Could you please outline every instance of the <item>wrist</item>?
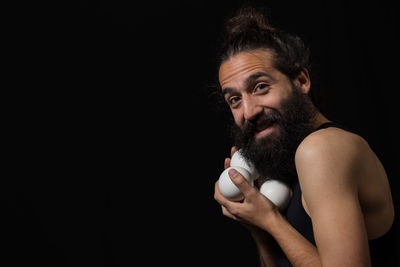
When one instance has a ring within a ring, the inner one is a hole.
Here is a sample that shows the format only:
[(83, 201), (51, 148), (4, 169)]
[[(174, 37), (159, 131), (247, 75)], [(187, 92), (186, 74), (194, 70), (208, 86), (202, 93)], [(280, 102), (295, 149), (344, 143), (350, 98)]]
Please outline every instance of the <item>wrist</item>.
[(272, 235), (277, 231), (282, 224), (282, 223), (286, 221), (285, 217), (281, 214), (277, 208), (269, 213), (267, 218), (264, 220), (264, 224), (262, 225), (262, 229), (266, 231)]

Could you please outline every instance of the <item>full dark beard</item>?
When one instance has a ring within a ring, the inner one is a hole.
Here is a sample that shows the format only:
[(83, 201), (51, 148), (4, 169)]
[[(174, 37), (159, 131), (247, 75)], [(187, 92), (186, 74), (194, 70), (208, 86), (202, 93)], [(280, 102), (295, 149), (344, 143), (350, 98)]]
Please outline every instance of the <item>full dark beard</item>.
[[(282, 103), (282, 114), (276, 110), (272, 110), (267, 114), (263, 113), (258, 115), (255, 119), (245, 122), (242, 128), (234, 124), (235, 144), (238, 149), (242, 149), (243, 154), (246, 159), (253, 163), (256, 169), (263, 179), (277, 179), (292, 185), (297, 181), (297, 174), (294, 160), (296, 150), (303, 139), (313, 131), (313, 123), (316, 111), (309, 97), (293, 86), (293, 93), (286, 99)], [(273, 124), (277, 124), (275, 131), (263, 137), (256, 139), (255, 136), (257, 129), (264, 128)]]

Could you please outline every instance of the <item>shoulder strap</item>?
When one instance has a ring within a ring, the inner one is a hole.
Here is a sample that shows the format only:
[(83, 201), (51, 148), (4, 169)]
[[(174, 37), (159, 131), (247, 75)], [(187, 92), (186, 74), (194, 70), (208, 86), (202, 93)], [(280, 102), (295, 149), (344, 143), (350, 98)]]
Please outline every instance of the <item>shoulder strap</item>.
[(327, 122), (322, 124), (313, 131), (316, 131), (322, 129), (328, 128), (330, 127), (334, 127), (338, 128), (348, 131), (350, 130), (346, 127), (337, 123), (333, 122)]

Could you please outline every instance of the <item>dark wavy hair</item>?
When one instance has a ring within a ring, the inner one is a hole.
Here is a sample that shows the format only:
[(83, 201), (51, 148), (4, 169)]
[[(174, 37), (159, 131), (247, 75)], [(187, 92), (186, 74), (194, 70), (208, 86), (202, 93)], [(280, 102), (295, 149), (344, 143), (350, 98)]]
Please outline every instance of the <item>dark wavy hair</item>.
[(309, 56), (309, 50), (305, 45), (301, 38), (295, 35), (284, 32), (273, 27), (269, 23), (267, 9), (263, 7), (257, 7), (253, 5), (245, 5), (240, 8), (236, 14), (225, 22), (225, 30), (223, 34), (222, 44), (219, 55), (219, 66), (226, 60), (238, 53), (259, 49), (267, 49), (271, 51), (273, 55), (273, 60), (274, 67), (291, 79), (295, 79), (304, 68), (310, 69)]

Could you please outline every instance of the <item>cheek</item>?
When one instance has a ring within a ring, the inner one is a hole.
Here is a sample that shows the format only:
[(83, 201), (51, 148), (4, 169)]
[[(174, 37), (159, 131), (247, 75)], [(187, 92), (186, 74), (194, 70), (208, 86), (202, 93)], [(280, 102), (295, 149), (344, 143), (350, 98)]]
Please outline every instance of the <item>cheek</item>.
[(279, 110), (281, 105), (281, 101), (282, 99), (277, 97), (276, 98), (272, 98), (271, 101), (270, 105), (272, 108), (277, 109)]
[(242, 110), (231, 110), (234, 120), (235, 124), (240, 127), (242, 127), (244, 123), (244, 119), (243, 112), (240, 111)]
[(262, 99), (262, 101), (260, 101), (260, 106), (261, 104), (264, 108), (265, 109), (280, 109), (281, 103), (285, 96), (278, 92), (278, 91), (275, 91), (271, 92)]

